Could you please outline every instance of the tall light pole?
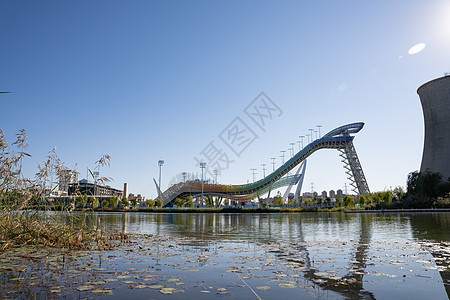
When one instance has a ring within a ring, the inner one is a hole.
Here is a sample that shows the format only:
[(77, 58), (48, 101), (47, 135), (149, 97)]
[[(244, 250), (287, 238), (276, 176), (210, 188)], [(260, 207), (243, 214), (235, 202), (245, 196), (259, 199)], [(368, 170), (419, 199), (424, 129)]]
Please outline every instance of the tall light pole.
[(213, 172), (215, 176), (215, 182), (217, 185), (217, 181), (218, 171), (217, 169), (214, 169)]
[(265, 169), (266, 164), (261, 164), (263, 173), (263, 178), (265, 178), (265, 174), (266, 168)]
[(284, 160), (285, 156), (284, 153), (287, 151), (282, 150), (280, 151), (282, 154), (280, 157), (282, 158), (282, 163), (283, 165), (285, 161)]
[(184, 184), (186, 181), (186, 177), (187, 173), (186, 172), (182, 172), (183, 180)]
[(316, 130), (314, 130), (316, 138), (317, 140), (318, 138), (318, 131)]
[(270, 158), (272, 159), (273, 171), (274, 173), (275, 169), (275, 159), (277, 158)]
[(321, 138), (320, 127), (321, 129), (322, 125), (316, 125), (318, 128), (319, 134), (319, 138)]
[(292, 150), (291, 155), (291, 159), (294, 155), (294, 147), (295, 143), (290, 143), (291, 147), (291, 152)]
[(303, 138), (306, 136), (299, 136), (299, 137), (301, 140), (301, 149), (299, 150), (303, 149)]
[(255, 177), (256, 171), (255, 173), (256, 169), (252, 168), (253, 169), (249, 169), (252, 171), (253, 179), (253, 184), (255, 181)]
[(200, 167), (202, 170), (202, 178), (201, 176), (202, 184), (202, 194), (201, 198), (202, 204), (203, 206), (203, 199), (204, 187), (203, 172), (203, 171), (206, 166), (206, 162), (200, 162)]
[[(159, 169), (159, 190), (161, 190), (161, 170), (164, 163), (164, 160), (160, 160), (158, 161)], [(161, 198), (160, 200), (162, 200)]]
[(313, 140), (313, 129), (309, 129), (311, 138), (311, 143)]

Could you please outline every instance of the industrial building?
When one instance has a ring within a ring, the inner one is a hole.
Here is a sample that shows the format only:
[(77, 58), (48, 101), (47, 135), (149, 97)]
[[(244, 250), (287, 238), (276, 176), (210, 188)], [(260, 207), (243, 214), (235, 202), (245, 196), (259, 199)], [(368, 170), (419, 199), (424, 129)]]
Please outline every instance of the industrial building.
[(425, 129), (424, 146), (420, 172), (424, 172), (428, 171), (433, 172), (440, 173), (444, 181), (450, 180), (450, 74), (446, 76), (429, 81), (418, 88), (417, 92), (420, 98), (423, 110)]

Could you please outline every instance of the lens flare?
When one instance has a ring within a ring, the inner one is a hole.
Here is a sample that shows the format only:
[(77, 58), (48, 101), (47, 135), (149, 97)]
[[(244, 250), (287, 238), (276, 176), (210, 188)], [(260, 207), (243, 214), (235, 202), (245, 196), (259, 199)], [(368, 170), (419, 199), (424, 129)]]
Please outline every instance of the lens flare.
[(408, 54), (411, 55), (417, 54), (418, 53), (422, 51), (426, 46), (426, 44), (424, 43), (419, 43), (413, 46), (408, 50)]

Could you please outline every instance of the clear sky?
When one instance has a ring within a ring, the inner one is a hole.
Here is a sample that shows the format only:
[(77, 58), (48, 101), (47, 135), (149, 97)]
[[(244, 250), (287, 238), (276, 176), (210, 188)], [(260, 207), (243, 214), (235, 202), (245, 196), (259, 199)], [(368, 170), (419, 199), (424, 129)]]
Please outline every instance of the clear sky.
[[(450, 72), (450, 0), (349, 1), (36, 1), (0, 0), (0, 91), (11, 91), (11, 94), (0, 94), (0, 127), (11, 141), (20, 128), (28, 131), (31, 157), (25, 164), (26, 175), (32, 176), (53, 146), (68, 167), (75, 167), (85, 177), (87, 167), (92, 168), (101, 154), (111, 154), (111, 167), (102, 169), (100, 175), (113, 177), (112, 187), (120, 188), (128, 181), (130, 192), (156, 197), (153, 178), (158, 179), (158, 159), (164, 159), (162, 187), (167, 188), (171, 179), (182, 171), (200, 173), (195, 158), (203, 159), (202, 151), (213, 155), (211, 144), (232, 162), (217, 178), (221, 183), (240, 184), (252, 179), (251, 168), (257, 168), (257, 179), (262, 177), (261, 163), (271, 170), (271, 157), (276, 157), (276, 167), (281, 163), (280, 152), (294, 143), (297, 152), (299, 136), (322, 124), (321, 134), (348, 123), (361, 121), (367, 124), (354, 140), (370, 189), (375, 191), (406, 184), (406, 174), (420, 168), (423, 145), (423, 114), (416, 90), (422, 84)], [(337, 150), (321, 150), (308, 159), (304, 190), (310, 191), (312, 182), (316, 191), (342, 188), (348, 182)], [(280, 108), (261, 129), (244, 111), (262, 91)], [(237, 123), (241, 122), (254, 132), (247, 143), (245, 138), (235, 153), (226, 143), (225, 133)], [(425, 48), (417, 53), (409, 54), (410, 47), (424, 42)]]

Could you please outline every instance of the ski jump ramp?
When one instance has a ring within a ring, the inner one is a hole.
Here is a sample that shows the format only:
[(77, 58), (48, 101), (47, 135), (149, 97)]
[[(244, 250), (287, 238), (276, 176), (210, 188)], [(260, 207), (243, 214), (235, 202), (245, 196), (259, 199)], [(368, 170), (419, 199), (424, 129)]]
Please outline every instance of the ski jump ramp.
[[(300, 164), (308, 157), (320, 149), (337, 149), (340, 153), (347, 174), (354, 192), (360, 195), (364, 195), (370, 192), (363, 171), (353, 144), (354, 134), (358, 133), (364, 126), (364, 122), (358, 122), (339, 127), (329, 132), (322, 137), (313, 141), (296, 153), (293, 157), (267, 176), (253, 183), (249, 183), (240, 185), (230, 185), (203, 183), (203, 195), (219, 196), (233, 200), (242, 201), (249, 201), (263, 195), (269, 191), (285, 186), (296, 185), (301, 178), (300, 174), (285, 176), (287, 173)], [(202, 190), (202, 185), (201, 181), (180, 182), (171, 186), (162, 193), (154, 179), (156, 185), (159, 197), (162, 201), (164, 206), (173, 206), (175, 198), (183, 198), (189, 195), (195, 196), (201, 196)]]

